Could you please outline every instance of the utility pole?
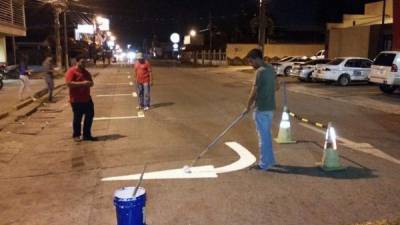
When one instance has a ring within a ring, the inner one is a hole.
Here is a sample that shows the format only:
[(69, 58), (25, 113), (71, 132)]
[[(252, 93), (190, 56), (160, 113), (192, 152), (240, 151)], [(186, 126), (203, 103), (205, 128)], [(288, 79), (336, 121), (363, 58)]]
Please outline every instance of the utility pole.
[(259, 47), (263, 54), (264, 56), (264, 48), (266, 37), (266, 0), (259, 0), (259, 38), (258, 43)]
[(384, 51), (385, 46), (384, 29), (386, 13), (386, 0), (383, 0), (382, 17), (382, 19), (380, 31), (380, 45), (381, 51)]
[(213, 48), (213, 27), (212, 18), (212, 14), (210, 10), (209, 15), (209, 34), (210, 36), (209, 47), (211, 51)]
[(65, 70), (67, 70), (69, 66), (69, 58), (68, 45), (68, 41), (67, 18), (67, 10), (65, 9), (63, 14), (64, 30), (64, 49), (65, 65)]
[(61, 11), (61, 8), (56, 6), (53, 6), (54, 10), (54, 23), (55, 39), (56, 61), (55, 59), (57, 67), (61, 68), (61, 64), (62, 56), (61, 57), (62, 52), (60, 34), (60, 21), (59, 19)]

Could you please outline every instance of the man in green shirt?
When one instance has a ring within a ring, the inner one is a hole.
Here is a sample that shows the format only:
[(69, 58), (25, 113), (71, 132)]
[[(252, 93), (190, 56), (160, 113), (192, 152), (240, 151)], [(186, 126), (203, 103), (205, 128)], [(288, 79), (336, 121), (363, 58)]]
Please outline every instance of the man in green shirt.
[(247, 56), (249, 64), (256, 69), (255, 78), (246, 107), (245, 112), (249, 112), (254, 104), (255, 108), (253, 115), (259, 139), (260, 155), (259, 163), (251, 167), (251, 169), (266, 170), (272, 167), (276, 164), (275, 158), (273, 150), (271, 130), (273, 115), (275, 108), (275, 92), (279, 87), (276, 79), (276, 74), (272, 66), (264, 62), (262, 52), (258, 49), (254, 49), (249, 52)]

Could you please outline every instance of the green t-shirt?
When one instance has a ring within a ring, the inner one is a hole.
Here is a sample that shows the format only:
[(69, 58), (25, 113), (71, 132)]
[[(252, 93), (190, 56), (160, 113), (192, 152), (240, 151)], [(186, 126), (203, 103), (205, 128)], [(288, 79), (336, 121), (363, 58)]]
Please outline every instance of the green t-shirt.
[(256, 78), (255, 82), (256, 94), (255, 104), (257, 111), (271, 111), (275, 110), (275, 84), (276, 74), (274, 70), (271, 65), (267, 64), (264, 64), (256, 70)]

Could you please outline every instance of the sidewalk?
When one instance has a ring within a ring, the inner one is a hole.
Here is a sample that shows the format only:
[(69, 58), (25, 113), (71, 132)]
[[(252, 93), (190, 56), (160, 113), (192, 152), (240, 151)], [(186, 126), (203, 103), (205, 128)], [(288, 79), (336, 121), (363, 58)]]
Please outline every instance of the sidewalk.
[[(31, 85), (31, 91), (26, 90), (24, 94), (24, 101), (19, 101), (19, 89), (21, 84), (19, 79), (13, 80), (4, 80), (4, 87), (0, 91), (0, 120), (8, 115), (6, 114), (19, 109), (18, 105), (21, 105), (21, 109), (31, 104), (28, 100), (30, 95), (35, 95), (40, 92), (46, 93), (46, 85), (44, 79), (30, 79)], [(94, 67), (88, 68), (92, 75), (96, 75), (102, 70), (109, 67), (96, 66), (98, 67)], [(54, 81), (55, 87), (59, 87), (64, 84), (64, 76), (62, 75), (57, 77)]]

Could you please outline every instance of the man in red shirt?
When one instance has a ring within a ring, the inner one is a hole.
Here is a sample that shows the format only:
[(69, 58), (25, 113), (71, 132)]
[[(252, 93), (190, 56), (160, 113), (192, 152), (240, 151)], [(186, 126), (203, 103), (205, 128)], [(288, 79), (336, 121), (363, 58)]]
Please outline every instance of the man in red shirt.
[(138, 95), (139, 103), (139, 109), (149, 110), (150, 106), (150, 87), (152, 84), (152, 74), (151, 67), (150, 63), (146, 60), (144, 58), (142, 53), (137, 53), (136, 57), (137, 61), (134, 66), (136, 83)]
[(83, 131), (83, 140), (91, 141), (95, 141), (98, 139), (91, 135), (91, 129), (93, 121), (94, 113), (94, 105), (90, 93), (90, 89), (94, 84), (91, 74), (85, 69), (86, 65), (85, 59), (78, 59), (76, 65), (72, 67), (66, 72), (65, 77), (66, 84), (69, 88), (70, 102), (72, 107), (73, 115), (73, 137), (76, 142), (80, 142), (81, 132), (81, 124), (83, 116), (85, 116)]

